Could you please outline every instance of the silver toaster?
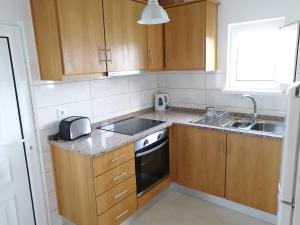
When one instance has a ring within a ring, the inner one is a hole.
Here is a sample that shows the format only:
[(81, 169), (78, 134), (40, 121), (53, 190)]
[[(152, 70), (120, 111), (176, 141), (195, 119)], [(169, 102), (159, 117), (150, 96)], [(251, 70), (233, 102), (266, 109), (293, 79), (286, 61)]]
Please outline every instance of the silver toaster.
[(89, 119), (90, 118), (78, 116), (71, 116), (73, 117), (69, 117), (62, 120), (59, 125), (59, 130), (58, 137), (65, 140), (74, 140), (78, 138), (83, 136), (88, 135), (91, 133), (91, 123)]

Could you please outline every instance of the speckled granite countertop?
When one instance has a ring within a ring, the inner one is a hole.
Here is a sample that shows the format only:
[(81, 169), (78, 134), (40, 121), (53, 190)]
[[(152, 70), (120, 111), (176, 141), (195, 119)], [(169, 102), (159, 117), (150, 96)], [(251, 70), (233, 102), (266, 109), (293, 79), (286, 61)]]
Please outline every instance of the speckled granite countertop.
[[(206, 125), (194, 124), (189, 122), (200, 117), (203, 112), (199, 111), (195, 111), (187, 110), (189, 111), (179, 110), (172, 110), (165, 112), (158, 112), (152, 111), (140, 113), (132, 115), (126, 115), (119, 119), (119, 120), (133, 116), (143, 118), (165, 121), (166, 122), (151, 129), (145, 131), (132, 136), (125, 135), (121, 134), (97, 129), (93, 129), (93, 131), (91, 135), (84, 137), (78, 139), (73, 141), (55, 140), (49, 140), (50, 144), (68, 150), (73, 151), (86, 156), (94, 158), (102, 155), (113, 150), (126, 145), (134, 142), (150, 134), (155, 132), (169, 127), (174, 124), (187, 126), (194, 127), (199, 127), (218, 130), (226, 132), (231, 132), (268, 138), (273, 138), (280, 139), (284, 136), (280, 135), (266, 133), (251, 131), (246, 131), (229, 128), (221, 127), (210, 126)], [(93, 126), (97, 128), (97, 124)]]

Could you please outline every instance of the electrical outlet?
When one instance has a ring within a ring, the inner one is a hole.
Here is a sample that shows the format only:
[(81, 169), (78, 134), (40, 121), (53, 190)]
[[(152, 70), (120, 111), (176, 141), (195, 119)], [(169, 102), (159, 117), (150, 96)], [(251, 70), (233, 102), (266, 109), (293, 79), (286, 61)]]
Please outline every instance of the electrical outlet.
[(64, 109), (59, 109), (55, 112), (57, 112), (57, 118), (60, 119), (64, 117), (65, 117), (66, 113), (66, 110)]

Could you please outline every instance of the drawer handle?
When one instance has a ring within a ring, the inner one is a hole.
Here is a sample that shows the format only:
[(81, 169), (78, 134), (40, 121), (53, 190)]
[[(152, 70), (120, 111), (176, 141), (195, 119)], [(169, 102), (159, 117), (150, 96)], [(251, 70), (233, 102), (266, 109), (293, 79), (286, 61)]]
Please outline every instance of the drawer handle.
[(127, 210), (125, 211), (119, 215), (115, 217), (114, 221), (115, 220), (118, 220), (123, 216), (129, 212), (129, 210)]
[(114, 178), (113, 177), (113, 181), (119, 180), (121, 178), (127, 175), (127, 172), (125, 172), (120, 175)]
[(120, 197), (126, 193), (128, 192), (127, 188), (126, 190), (122, 192), (114, 197), (116, 199)]
[(127, 154), (122, 154), (124, 155), (121, 155), (111, 160), (111, 162), (115, 162), (125, 157), (126, 155)]

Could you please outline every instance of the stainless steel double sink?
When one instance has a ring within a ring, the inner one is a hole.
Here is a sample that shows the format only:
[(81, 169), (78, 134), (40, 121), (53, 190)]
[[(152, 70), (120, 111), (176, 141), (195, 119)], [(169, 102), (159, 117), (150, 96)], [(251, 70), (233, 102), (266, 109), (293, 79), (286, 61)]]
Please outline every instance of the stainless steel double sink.
[(282, 135), (284, 132), (284, 125), (282, 122), (264, 121), (261, 120), (253, 121), (247, 118), (241, 117), (231, 116), (230, 113), (226, 112), (217, 112), (219, 113), (214, 116), (207, 116), (207, 114), (206, 114), (195, 120), (191, 121), (191, 123), (204, 125), (235, 129), (239, 130), (248, 131), (268, 133), (279, 135)]
[(230, 127), (240, 129), (248, 130), (252, 131), (256, 131), (270, 133), (279, 134), (283, 134), (284, 130), (284, 125), (281, 123), (269, 122), (263, 121), (251, 122), (253, 123), (246, 121), (234, 121), (233, 123), (228, 126)]

